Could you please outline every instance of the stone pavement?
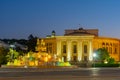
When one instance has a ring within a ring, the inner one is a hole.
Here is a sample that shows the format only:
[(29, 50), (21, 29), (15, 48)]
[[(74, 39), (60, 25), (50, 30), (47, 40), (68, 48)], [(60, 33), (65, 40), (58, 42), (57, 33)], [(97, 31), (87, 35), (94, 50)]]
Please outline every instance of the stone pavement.
[(120, 72), (120, 68), (72, 68), (74, 69), (68, 68), (57, 68), (53, 69), (55, 68), (51, 69), (52, 68), (48, 69), (34, 68), (0, 68), (0, 80), (120, 80), (120, 75), (119, 77)]
[(120, 77), (83, 77), (79, 76), (81, 77), (77, 76), (39, 76), (41, 77), (37, 76), (35, 77), (10, 77), (4, 78), (6, 77), (0, 77), (0, 80), (120, 80)]

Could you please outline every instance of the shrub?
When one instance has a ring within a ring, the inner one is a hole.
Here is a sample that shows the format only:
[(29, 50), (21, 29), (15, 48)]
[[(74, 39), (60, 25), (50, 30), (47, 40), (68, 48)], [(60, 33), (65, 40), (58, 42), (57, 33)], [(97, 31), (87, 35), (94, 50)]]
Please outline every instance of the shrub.
[(96, 64), (92, 64), (92, 67), (119, 67), (119, 64), (106, 64), (94, 63)]

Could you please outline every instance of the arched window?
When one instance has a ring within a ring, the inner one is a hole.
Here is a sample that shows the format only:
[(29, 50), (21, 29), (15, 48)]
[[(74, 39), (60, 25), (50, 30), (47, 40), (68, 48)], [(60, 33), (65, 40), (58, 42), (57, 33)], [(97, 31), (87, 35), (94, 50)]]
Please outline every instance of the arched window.
[(66, 53), (66, 45), (64, 43), (63, 48), (63, 53)]
[(77, 45), (73, 45), (73, 53), (77, 53)]
[(63, 42), (62, 43), (62, 53), (67, 53), (67, 45), (65, 41)]
[(87, 53), (87, 45), (84, 45), (84, 53)]
[(107, 46), (110, 46), (108, 45), (110, 44), (106, 43)]
[(72, 43), (72, 53), (75, 53), (73, 54), (77, 53), (77, 43), (78, 42), (74, 41)]
[(102, 44), (103, 45), (105, 45), (104, 41)]

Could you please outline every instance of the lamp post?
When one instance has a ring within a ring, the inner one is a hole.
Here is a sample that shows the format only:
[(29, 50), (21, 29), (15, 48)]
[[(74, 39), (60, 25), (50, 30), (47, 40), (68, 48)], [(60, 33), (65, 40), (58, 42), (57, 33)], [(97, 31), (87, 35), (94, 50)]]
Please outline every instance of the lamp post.
[(93, 67), (95, 67), (95, 57), (97, 56), (96, 53), (93, 53)]

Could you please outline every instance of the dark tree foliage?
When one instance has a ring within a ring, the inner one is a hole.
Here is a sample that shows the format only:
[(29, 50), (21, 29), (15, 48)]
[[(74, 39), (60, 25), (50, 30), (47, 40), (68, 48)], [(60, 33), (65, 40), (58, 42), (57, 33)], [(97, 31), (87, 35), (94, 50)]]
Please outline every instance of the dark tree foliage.
[(27, 40), (23, 39), (1, 39), (2, 41), (8, 44), (14, 44), (16, 42), (23, 45), (27, 45)]
[[(15, 49), (18, 53), (19, 51), (22, 56), (23, 54), (24, 53), (28, 53), (26, 52), (31, 51), (35, 52), (35, 49), (37, 41), (37, 37), (34, 37), (31, 33), (28, 37), (28, 40), (24, 39), (0, 39), (0, 40), (9, 45), (12, 45), (10, 44), (15, 45)], [(25, 46), (27, 46), (27, 50), (25, 50), (21, 49), (20, 45), (19, 47), (18, 44)], [(16, 46), (16, 44), (17, 44), (17, 45)]]
[(2, 47), (0, 47), (0, 65), (8, 63), (7, 62), (7, 60), (6, 56), (9, 51), (9, 49), (6, 49)]
[(31, 33), (28, 37), (28, 40), (30, 40), (34, 38), (32, 34)]
[(28, 43), (27, 44), (28, 48), (28, 52), (31, 51), (35, 52), (35, 49), (37, 41), (37, 37), (34, 37), (31, 33), (28, 38)]
[(18, 43), (23, 45), (27, 45), (27, 40), (23, 39), (21, 39), (17, 41)]
[[(0, 40), (9, 45), (15, 45), (15, 49), (16, 51), (21, 53), (22, 54), (27, 52), (27, 49), (26, 51), (27, 47), (27, 42), (29, 42), (25, 39), (2, 39)], [(24, 46), (24, 50), (23, 48)], [(26, 50), (25, 48), (26, 47)]]

